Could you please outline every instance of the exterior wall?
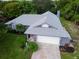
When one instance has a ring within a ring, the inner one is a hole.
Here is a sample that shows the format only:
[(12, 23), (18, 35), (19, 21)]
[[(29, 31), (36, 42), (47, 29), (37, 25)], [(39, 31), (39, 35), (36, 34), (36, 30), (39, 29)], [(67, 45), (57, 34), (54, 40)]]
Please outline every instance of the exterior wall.
[(13, 24), (7, 24), (7, 27), (12, 29), (15, 30), (16, 30), (16, 25), (12, 23)]
[(16, 30), (16, 24), (12, 24), (12, 29), (15, 30)]
[(60, 41), (60, 46), (64, 46), (66, 44), (70, 44), (70, 39), (62, 37)]

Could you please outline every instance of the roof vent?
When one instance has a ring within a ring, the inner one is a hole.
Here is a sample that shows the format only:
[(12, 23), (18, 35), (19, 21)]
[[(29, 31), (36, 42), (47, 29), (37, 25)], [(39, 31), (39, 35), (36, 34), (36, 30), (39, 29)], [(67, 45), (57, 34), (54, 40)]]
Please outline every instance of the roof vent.
[(47, 24), (43, 24), (42, 27), (49, 27), (49, 25)]

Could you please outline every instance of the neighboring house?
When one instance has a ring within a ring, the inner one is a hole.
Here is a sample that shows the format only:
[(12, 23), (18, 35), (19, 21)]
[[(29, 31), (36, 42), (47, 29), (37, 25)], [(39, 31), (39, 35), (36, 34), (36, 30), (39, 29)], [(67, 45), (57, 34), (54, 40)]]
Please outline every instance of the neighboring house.
[(64, 46), (66, 44), (70, 44), (70, 42), (71, 38), (69, 34), (62, 25), (60, 21), (59, 17), (56, 17), (58, 16), (54, 14), (49, 11), (46, 12), (40, 15), (34, 14), (24, 14), (6, 23), (6, 24), (11, 26), (13, 30), (14, 28), (16, 31), (16, 26), (17, 24), (21, 24), (25, 26), (29, 26), (28, 27), (24, 33), (27, 37), (29, 39), (27, 40), (33, 41), (45, 43), (54, 44), (61, 46)]

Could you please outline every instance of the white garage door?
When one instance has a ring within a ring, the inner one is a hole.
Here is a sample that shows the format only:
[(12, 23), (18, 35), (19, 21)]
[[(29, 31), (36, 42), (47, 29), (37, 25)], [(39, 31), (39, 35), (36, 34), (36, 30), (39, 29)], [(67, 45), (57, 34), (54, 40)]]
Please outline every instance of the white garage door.
[(47, 43), (51, 44), (55, 44), (60, 45), (60, 38), (58, 37), (53, 37), (41, 36), (37, 36), (37, 42)]

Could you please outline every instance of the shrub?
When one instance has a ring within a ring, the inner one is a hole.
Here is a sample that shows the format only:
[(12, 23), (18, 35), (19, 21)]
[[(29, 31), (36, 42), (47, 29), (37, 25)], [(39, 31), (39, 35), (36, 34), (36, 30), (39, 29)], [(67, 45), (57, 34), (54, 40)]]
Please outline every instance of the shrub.
[(79, 14), (78, 16), (77, 14), (73, 16), (73, 19), (77, 22), (79, 22)]
[(17, 24), (16, 26), (16, 30), (22, 32), (26, 31), (25, 30), (25, 26), (21, 24)]
[(5, 24), (4, 23), (0, 23), (0, 33), (7, 33), (8, 30)]
[(34, 42), (29, 42), (28, 45), (28, 49), (31, 49), (32, 52), (34, 52), (38, 50), (38, 45)]

